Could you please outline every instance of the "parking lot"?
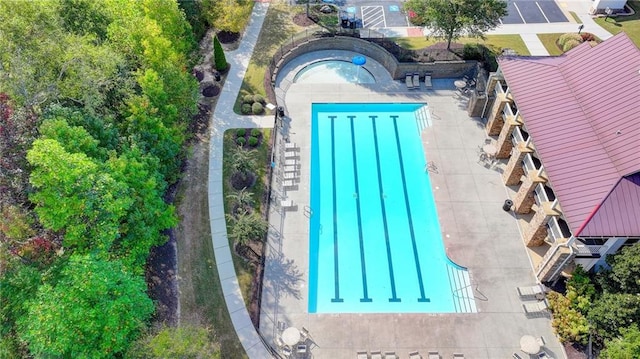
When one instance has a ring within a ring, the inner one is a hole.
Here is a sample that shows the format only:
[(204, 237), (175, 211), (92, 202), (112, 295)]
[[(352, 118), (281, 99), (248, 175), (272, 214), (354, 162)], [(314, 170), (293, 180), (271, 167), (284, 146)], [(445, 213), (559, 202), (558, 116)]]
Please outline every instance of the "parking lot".
[(555, 1), (551, 0), (539, 0), (535, 1), (529, 0), (512, 0), (507, 2), (508, 15), (502, 18), (501, 21), (504, 24), (520, 24), (543, 23), (549, 23), (568, 22), (568, 20)]
[[(407, 17), (403, 10), (401, 1), (382, 1), (354, 0), (323, 0), (326, 2), (332, 3), (339, 6), (341, 10), (346, 12), (357, 19), (358, 27), (367, 28), (404, 27), (409, 25)], [(554, 0), (508, 0), (507, 5), (508, 15), (501, 19), (501, 24), (560, 23), (569, 21), (558, 5)]]

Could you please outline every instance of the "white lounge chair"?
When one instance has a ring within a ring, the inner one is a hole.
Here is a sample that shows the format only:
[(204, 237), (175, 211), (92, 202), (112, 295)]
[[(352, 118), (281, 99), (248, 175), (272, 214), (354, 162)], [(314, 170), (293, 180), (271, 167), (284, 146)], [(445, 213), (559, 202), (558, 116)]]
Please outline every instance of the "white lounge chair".
[(365, 351), (358, 351), (357, 354), (357, 359), (369, 359), (368, 353)]
[(371, 354), (371, 359), (383, 359), (381, 351), (372, 351)]
[(292, 142), (285, 142), (284, 146), (285, 148), (285, 150), (292, 150), (296, 149), (296, 144)]
[(453, 359), (463, 359), (465, 358), (464, 354), (460, 353), (454, 353), (453, 355)]
[(533, 286), (521, 287), (517, 287), (517, 291), (520, 298), (525, 299), (536, 299), (540, 300), (544, 299), (544, 292), (543, 288), (539, 285), (535, 285)]
[(281, 207), (284, 208), (289, 208), (294, 206), (294, 204), (293, 200), (281, 200)]
[(422, 357), (419, 353), (418, 351), (413, 351), (415, 352), (410, 352), (409, 355), (409, 359), (422, 359)]
[(424, 82), (425, 86), (426, 89), (430, 89), (432, 88), (431, 75), (432, 74), (425, 74)]
[(531, 317), (537, 317), (544, 316), (547, 314), (548, 310), (548, 305), (545, 300), (541, 301), (532, 303), (526, 303), (522, 304), (526, 316)]
[(282, 186), (285, 187), (291, 187), (295, 186), (295, 184), (293, 180), (291, 179), (286, 179), (282, 181)]
[(415, 88), (412, 79), (412, 74), (410, 73), (406, 73), (405, 78), (405, 83), (408, 90), (412, 90)]
[(296, 173), (291, 171), (285, 171), (283, 174), (283, 178), (286, 179), (295, 179), (296, 177)]
[(397, 354), (396, 356), (395, 352), (386, 352), (384, 356), (384, 359), (398, 359)]
[(415, 72), (412, 79), (414, 87), (415, 88), (419, 89), (420, 87), (420, 77), (418, 72)]
[(440, 359), (440, 356), (438, 352), (436, 351), (430, 351), (428, 354), (428, 359)]
[(296, 159), (286, 159), (284, 163), (285, 166), (293, 166), (297, 165), (297, 163)]

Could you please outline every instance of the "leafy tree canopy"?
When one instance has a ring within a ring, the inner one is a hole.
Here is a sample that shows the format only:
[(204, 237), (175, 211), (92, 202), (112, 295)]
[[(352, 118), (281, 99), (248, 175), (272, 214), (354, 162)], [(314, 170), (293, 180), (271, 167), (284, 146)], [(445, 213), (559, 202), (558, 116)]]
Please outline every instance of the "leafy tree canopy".
[(621, 336), (607, 341), (604, 350), (600, 352), (600, 358), (607, 359), (627, 359), (640, 358), (640, 331), (635, 323), (628, 328), (621, 328)]
[(244, 29), (248, 22), (253, 6), (253, 2), (245, 0), (228, 0), (218, 1), (206, 0), (202, 2), (206, 19), (216, 29), (233, 33), (239, 33)]
[(107, 261), (88, 255), (72, 255), (64, 268), (57, 283), (46, 283), (39, 287), (35, 298), (24, 303), (29, 315), (21, 317), (18, 322), (18, 330), (21, 338), (29, 343), (29, 348), (34, 357), (57, 357), (94, 359), (99, 358), (112, 358), (126, 351), (150, 317), (154, 309), (153, 302), (145, 295), (146, 285), (142, 278), (133, 276), (126, 272), (118, 261)]
[(483, 33), (496, 27), (499, 23), (499, 19), (507, 14), (507, 5), (505, 1), (501, 0), (409, 0), (404, 5), (405, 9), (414, 13), (424, 26), (428, 27), (433, 36), (446, 39), (448, 43), (447, 48), (450, 48), (451, 41), (463, 36), (483, 36)]
[(611, 292), (630, 293), (640, 293), (640, 245), (624, 246), (618, 253), (608, 256), (606, 260), (612, 269), (599, 272), (597, 279), (600, 285), (606, 290)]
[(116, 181), (108, 174), (101, 171), (98, 164), (82, 153), (68, 153), (58, 141), (51, 139), (34, 140), (33, 148), (27, 153), (27, 158), (33, 169), (30, 179), (32, 184), (38, 190), (29, 197), (37, 205), (35, 210), (43, 226), (56, 231), (64, 231), (64, 245), (82, 249), (97, 248), (108, 250), (118, 235), (119, 223), (132, 202), (128, 194), (128, 188), (123, 184)]
[(596, 329), (599, 336), (606, 339), (614, 338), (621, 334), (621, 329), (626, 328), (635, 323), (640, 322), (640, 297), (636, 294), (631, 294), (613, 293), (605, 292), (599, 299), (594, 302), (592, 307), (589, 311), (588, 316), (589, 321), (593, 324)]

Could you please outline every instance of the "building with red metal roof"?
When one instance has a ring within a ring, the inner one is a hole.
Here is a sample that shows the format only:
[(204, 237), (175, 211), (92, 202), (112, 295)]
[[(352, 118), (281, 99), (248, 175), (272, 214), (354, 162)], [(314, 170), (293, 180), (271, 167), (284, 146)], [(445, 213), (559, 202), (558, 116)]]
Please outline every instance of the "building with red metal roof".
[(489, 95), (485, 113), (488, 134), (497, 136), (498, 157), (509, 160), (502, 176), (506, 184), (518, 188), (514, 200), (516, 213), (530, 216), (524, 235), (527, 246), (544, 248), (535, 273), (541, 281), (553, 280), (574, 262), (588, 269), (604, 264), (606, 254), (613, 253), (624, 245), (634, 244), (640, 237), (640, 157), (636, 148), (640, 138), (640, 50), (623, 32), (593, 47), (587, 42), (559, 57), (534, 57), (504, 56), (498, 60), (499, 70), (489, 77), (487, 89)]

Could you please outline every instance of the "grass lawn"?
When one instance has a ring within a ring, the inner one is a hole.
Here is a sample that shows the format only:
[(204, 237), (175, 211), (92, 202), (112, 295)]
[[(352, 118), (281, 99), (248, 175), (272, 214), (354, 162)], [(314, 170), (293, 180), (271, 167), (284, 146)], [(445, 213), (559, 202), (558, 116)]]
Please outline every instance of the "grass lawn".
[(552, 56), (557, 56), (563, 54), (563, 52), (556, 44), (557, 39), (564, 33), (550, 33), (546, 34), (537, 34), (538, 37), (543, 44), (548, 53)]
[[(513, 35), (487, 35), (485, 40), (477, 38), (460, 38), (454, 42), (465, 44), (470, 43), (476, 43), (483, 44), (491, 49), (498, 54), (505, 48), (510, 48), (516, 51), (517, 54), (522, 55), (531, 55), (520, 35), (515, 34)], [(421, 49), (442, 41), (440, 39), (421, 37), (405, 37), (401, 38), (395, 38), (394, 41), (399, 45), (405, 48), (413, 50)]]
[(625, 32), (639, 48), (640, 46), (640, 1), (629, 1), (626, 3), (635, 10), (635, 14), (630, 16), (621, 16), (609, 18), (605, 21), (605, 17), (594, 18), (595, 22), (606, 30), (615, 35), (621, 32)]
[(264, 78), (270, 60), (279, 48), (280, 44), (284, 43), (300, 30), (291, 21), (294, 11), (304, 11), (304, 6), (291, 7), (283, 3), (279, 2), (277, 3), (271, 3), (268, 10), (251, 59), (237, 99), (234, 105), (234, 112), (240, 115), (241, 100), (244, 95), (251, 94), (259, 94), (266, 97), (266, 93), (264, 87)]
[(570, 12), (570, 14), (576, 22), (576, 23), (581, 24), (582, 24), (582, 21), (575, 12), (570, 11), (569, 14)]

